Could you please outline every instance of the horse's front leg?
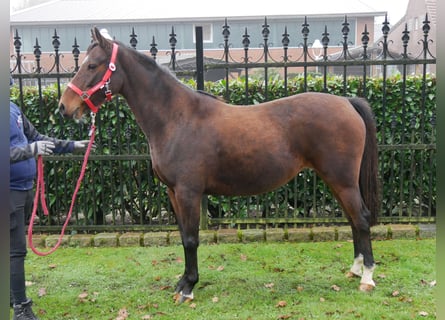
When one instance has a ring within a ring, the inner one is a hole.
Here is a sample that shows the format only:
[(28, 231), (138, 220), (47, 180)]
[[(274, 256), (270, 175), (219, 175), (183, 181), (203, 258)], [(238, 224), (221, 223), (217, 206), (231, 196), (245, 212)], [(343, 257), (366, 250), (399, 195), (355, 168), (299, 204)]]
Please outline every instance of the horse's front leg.
[(189, 300), (193, 300), (193, 289), (199, 278), (198, 270), (197, 251), (199, 243), (199, 230), (200, 208), (200, 203), (201, 195), (190, 191), (186, 189), (176, 188), (173, 190), (168, 188), (168, 193), (173, 206), (181, 234), (181, 237), (184, 250), (185, 260), (185, 269), (182, 277), (178, 283), (175, 290), (175, 299), (178, 304)]

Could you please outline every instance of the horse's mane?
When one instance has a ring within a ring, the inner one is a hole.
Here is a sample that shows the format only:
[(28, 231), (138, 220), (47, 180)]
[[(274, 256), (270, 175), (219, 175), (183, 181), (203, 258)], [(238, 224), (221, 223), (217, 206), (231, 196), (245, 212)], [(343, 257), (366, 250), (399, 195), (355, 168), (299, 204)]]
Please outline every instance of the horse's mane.
[(202, 94), (221, 101), (225, 101), (224, 99), (218, 96), (216, 96), (208, 92), (201, 90), (196, 90), (197, 93)]
[[(133, 50), (134, 54), (137, 58), (140, 63), (150, 69), (156, 68), (161, 70), (176, 80), (182, 85), (184, 85), (183, 83), (179, 81), (175, 75), (171, 72), (171, 70), (164, 66), (160, 65), (152, 58), (143, 53), (140, 52), (136, 50)], [(208, 92), (201, 90), (192, 90), (200, 94), (205, 95), (218, 100), (224, 101), (225, 100), (220, 97), (216, 96)], [(115, 41), (121, 46), (125, 46), (125, 45), (118, 41)], [(192, 89), (190, 88), (186, 86), (187, 88)]]
[[(175, 79), (179, 83), (185, 87), (197, 93), (222, 101), (224, 101), (224, 99), (202, 90), (194, 90), (190, 87), (186, 86), (181, 82), (179, 80), (168, 68), (158, 64), (154, 59), (141, 52), (137, 50), (129, 50), (136, 58), (138, 62), (145, 67), (150, 70), (157, 69), (161, 70), (163, 73), (168, 75)], [(112, 40), (116, 43), (123, 48), (131, 49), (127, 45), (117, 40)], [(99, 43), (93, 42), (87, 50), (87, 52), (94, 48)]]

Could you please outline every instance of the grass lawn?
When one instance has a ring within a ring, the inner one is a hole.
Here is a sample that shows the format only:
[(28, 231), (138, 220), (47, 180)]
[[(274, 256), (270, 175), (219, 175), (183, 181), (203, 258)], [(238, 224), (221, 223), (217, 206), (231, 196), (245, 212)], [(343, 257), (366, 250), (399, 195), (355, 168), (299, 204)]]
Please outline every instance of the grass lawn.
[(79, 319), (109, 319), (113, 320), (144, 319), (314, 319), (436, 319), (435, 293), (436, 289), (435, 257), (436, 247), (434, 239), (422, 240), (398, 240), (373, 242), (377, 267), (373, 276), (378, 286), (372, 293), (358, 292), (359, 279), (349, 279), (345, 277), (353, 258), (352, 242), (288, 243), (261, 243), (202, 245), (199, 249), (200, 281), (194, 289), (195, 301), (176, 306), (173, 301), (173, 293), (175, 285), (184, 268), (182, 247), (84, 248), (63, 248), (46, 257), (38, 257), (30, 251), (26, 263), (28, 294), (34, 301), (34, 310), (42, 320)]

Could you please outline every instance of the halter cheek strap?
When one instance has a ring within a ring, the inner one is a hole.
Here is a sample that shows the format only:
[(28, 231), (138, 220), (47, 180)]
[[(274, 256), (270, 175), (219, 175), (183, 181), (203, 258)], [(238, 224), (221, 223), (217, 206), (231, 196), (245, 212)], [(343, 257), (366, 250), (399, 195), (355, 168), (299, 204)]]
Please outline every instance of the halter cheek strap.
[(91, 88), (86, 91), (83, 91), (78, 87), (71, 82), (67, 86), (77, 93), (93, 112), (95, 113), (99, 110), (100, 104), (96, 106), (90, 99), (93, 94), (105, 87), (105, 91), (106, 101), (110, 101), (112, 97), (112, 93), (109, 87), (111, 75), (116, 69), (115, 63), (117, 55), (118, 49), (118, 45), (115, 43), (113, 43), (113, 46), (111, 58), (108, 68), (105, 73), (101, 81), (99, 82)]

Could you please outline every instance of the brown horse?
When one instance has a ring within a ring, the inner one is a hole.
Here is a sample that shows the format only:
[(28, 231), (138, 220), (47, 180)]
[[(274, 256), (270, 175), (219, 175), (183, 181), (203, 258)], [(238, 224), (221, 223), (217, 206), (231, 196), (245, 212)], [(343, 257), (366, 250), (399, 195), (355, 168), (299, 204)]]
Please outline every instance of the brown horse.
[(369, 226), (375, 225), (378, 207), (376, 130), (372, 112), (366, 101), (358, 98), (349, 98), (320, 93), (304, 93), (253, 106), (235, 106), (188, 88), (152, 59), (120, 43), (104, 37), (95, 27), (92, 31), (93, 41), (88, 49), (86, 58), (60, 99), (59, 110), (63, 115), (81, 120), (90, 108), (95, 112), (110, 94), (121, 94), (127, 101), (139, 125), (148, 139), (154, 172), (168, 188), (168, 192), (181, 233), (185, 257), (185, 271), (176, 288), (177, 300), (193, 299), (192, 291), (198, 280), (197, 250), (199, 242), (200, 203), (203, 194), (230, 195), (252, 195), (270, 191), (286, 183), (304, 168), (312, 168), (329, 186), (343, 208), (346, 216), (351, 225), (354, 245), (354, 263), (348, 275), (361, 276), (360, 289), (365, 291), (372, 290), (375, 285), (372, 276), (374, 265)]

